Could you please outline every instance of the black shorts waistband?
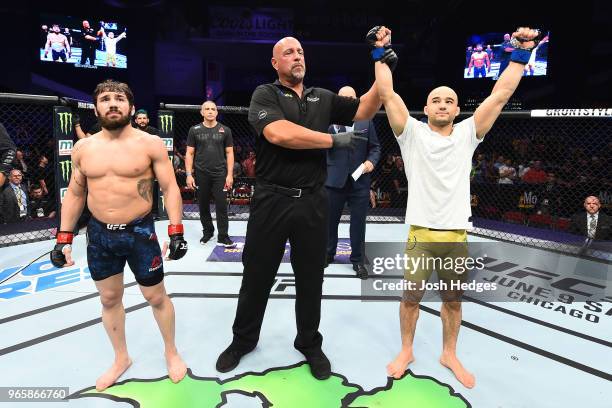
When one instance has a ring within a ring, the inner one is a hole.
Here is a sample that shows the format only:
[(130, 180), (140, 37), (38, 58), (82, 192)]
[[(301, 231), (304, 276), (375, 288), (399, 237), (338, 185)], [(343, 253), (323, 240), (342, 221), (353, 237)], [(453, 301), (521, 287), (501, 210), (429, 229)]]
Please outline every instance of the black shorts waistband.
[(256, 184), (256, 188), (272, 191), (287, 196), (295, 198), (299, 198), (304, 196), (310, 194), (314, 193), (320, 190), (323, 186), (316, 186), (312, 187), (300, 188), (287, 187), (271, 183), (259, 181)]
[(130, 222), (129, 223), (117, 224), (104, 223), (92, 216), (90, 221), (93, 221), (100, 225), (103, 228), (108, 231), (115, 232), (132, 232), (136, 226), (146, 221), (152, 220), (152, 215), (153, 214), (149, 213), (142, 217), (137, 218)]

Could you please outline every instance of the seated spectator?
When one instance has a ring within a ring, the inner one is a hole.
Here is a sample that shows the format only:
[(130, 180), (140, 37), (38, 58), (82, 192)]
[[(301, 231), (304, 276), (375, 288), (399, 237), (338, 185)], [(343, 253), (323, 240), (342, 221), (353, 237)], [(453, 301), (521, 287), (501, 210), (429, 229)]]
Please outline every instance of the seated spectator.
[(530, 184), (541, 184), (546, 183), (547, 179), (547, 173), (542, 168), (542, 164), (540, 160), (535, 160), (532, 167), (529, 168), (524, 174), (522, 178), (523, 182)]
[(612, 218), (600, 211), (601, 204), (599, 198), (595, 196), (588, 196), (584, 201), (584, 207), (586, 211), (577, 213), (572, 217), (569, 229), (569, 232), (587, 237), (590, 240), (612, 240)]
[(49, 192), (54, 190), (53, 174), (53, 170), (48, 166), (49, 162), (48, 158), (42, 153), (39, 157), (37, 166), (31, 169), (31, 176), (30, 178), (33, 183), (40, 184), (43, 190), (43, 195), (49, 195), (54, 196)]
[(54, 218), (56, 214), (55, 207), (55, 203), (49, 200), (48, 197), (44, 196), (42, 187), (38, 184), (32, 184), (30, 188), (30, 214), (31, 218)]
[(21, 149), (17, 149), (15, 155), (15, 159), (13, 162), (13, 168), (20, 170), (24, 178), (24, 180), (28, 178), (28, 171), (29, 167), (24, 158), (24, 154), (22, 150)]
[(493, 165), (498, 172), (501, 167), (504, 166), (505, 160), (504, 156), (503, 155), (499, 155), (495, 161)]
[(394, 188), (391, 193), (391, 203), (393, 207), (398, 208), (406, 207), (407, 203), (407, 181), (405, 172), (404, 167), (404, 163), (401, 157), (397, 157), (395, 161), (395, 166), (391, 174), (391, 178)]
[(499, 177), (498, 184), (513, 184), (516, 179), (517, 175), (516, 168), (512, 164), (512, 159), (506, 159), (504, 164), (499, 167)]
[(239, 161), (235, 161), (233, 167), (233, 175), (234, 179), (244, 176), (242, 167)]
[(173, 155), (173, 165), (175, 172), (177, 183), (180, 187), (186, 187), (186, 180), (185, 159), (184, 154), (182, 154), (178, 146), (175, 145)]
[(486, 169), (487, 162), (486, 157), (483, 153), (479, 153), (475, 155), (475, 159), (472, 162), (472, 173), (471, 180), (477, 183), (485, 183), (485, 177), (484, 177)]
[(255, 169), (256, 163), (256, 157), (255, 152), (251, 150), (251, 151), (248, 152), (247, 157), (242, 163), (242, 167), (244, 171), (245, 176), (250, 178), (254, 178), (256, 173)]
[(24, 177), (19, 169), (11, 169), (9, 176), (9, 183), (5, 185), (3, 189), (0, 193), (0, 223), (12, 223), (26, 220), (29, 213), (29, 203), (27, 190), (22, 181)]

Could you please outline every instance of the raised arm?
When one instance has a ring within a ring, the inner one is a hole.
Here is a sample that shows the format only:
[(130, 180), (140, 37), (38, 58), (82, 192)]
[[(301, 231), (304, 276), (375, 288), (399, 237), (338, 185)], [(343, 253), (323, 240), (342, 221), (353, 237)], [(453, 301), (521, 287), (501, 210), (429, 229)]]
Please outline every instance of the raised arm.
[(511, 61), (499, 78), (492, 91), (489, 97), (486, 98), (475, 111), (474, 116), (477, 138), (482, 139), (491, 128), (503, 109), (518, 86), (523, 75), (524, 66), (529, 59), (531, 49), (535, 46), (535, 42), (531, 41), (539, 34), (536, 30), (532, 30), (528, 28), (520, 28), (513, 34), (513, 38), (521, 38), (526, 40), (522, 45), (526, 49), (515, 49), (512, 54)]
[(378, 88), (376, 82), (375, 82), (368, 91), (360, 97), (360, 103), (357, 111), (353, 121), (368, 120), (372, 119), (378, 110), (380, 110), (382, 103), (378, 92)]
[(379, 61), (375, 63), (375, 75), (376, 79), (375, 83), (377, 86), (379, 95), (384, 106), (387, 117), (393, 132), (396, 136), (401, 134), (409, 116), (409, 112), (403, 100), (398, 94), (394, 92), (393, 85), (393, 80), (391, 71), (388, 65)]

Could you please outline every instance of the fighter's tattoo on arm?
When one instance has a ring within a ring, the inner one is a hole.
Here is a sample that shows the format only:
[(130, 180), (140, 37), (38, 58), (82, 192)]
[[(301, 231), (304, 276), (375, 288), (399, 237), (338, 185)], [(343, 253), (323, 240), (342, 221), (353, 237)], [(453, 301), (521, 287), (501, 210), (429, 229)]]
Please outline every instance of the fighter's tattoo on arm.
[[(73, 167), (72, 176), (76, 184), (85, 190), (87, 189), (87, 179), (85, 175), (82, 172), (77, 164), (73, 162)], [(82, 181), (78, 181), (81, 176), (83, 179)]]
[(152, 195), (153, 183), (154, 179), (152, 178), (148, 178), (150, 179), (145, 179), (139, 180), (137, 186), (138, 192), (142, 198), (146, 200), (147, 201), (151, 201), (152, 203)]

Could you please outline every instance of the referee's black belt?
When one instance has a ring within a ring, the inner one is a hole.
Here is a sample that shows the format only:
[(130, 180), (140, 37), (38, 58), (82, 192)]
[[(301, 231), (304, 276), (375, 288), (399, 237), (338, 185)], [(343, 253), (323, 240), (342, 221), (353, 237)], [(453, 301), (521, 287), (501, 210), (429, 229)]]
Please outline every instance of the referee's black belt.
[(311, 194), (320, 190), (322, 186), (318, 186), (303, 188), (295, 188), (287, 187), (279, 185), (260, 181), (256, 186), (265, 190), (272, 191), (289, 197), (298, 198), (302, 197), (306, 195)]

